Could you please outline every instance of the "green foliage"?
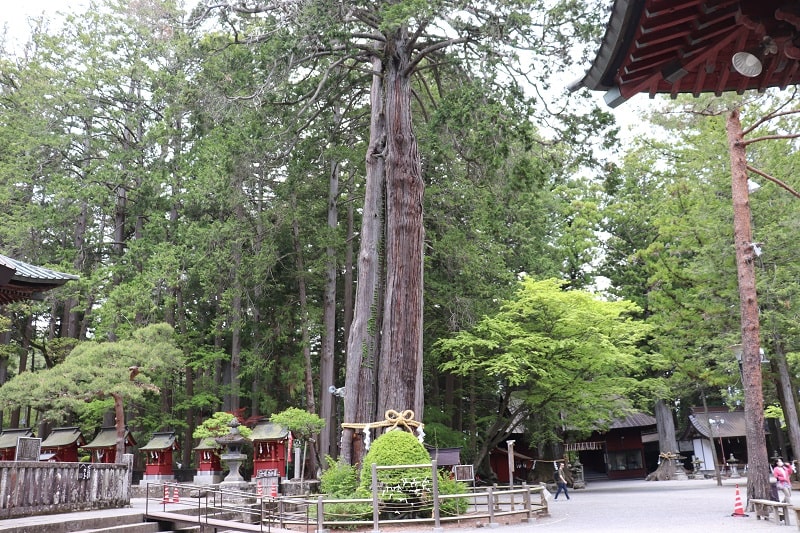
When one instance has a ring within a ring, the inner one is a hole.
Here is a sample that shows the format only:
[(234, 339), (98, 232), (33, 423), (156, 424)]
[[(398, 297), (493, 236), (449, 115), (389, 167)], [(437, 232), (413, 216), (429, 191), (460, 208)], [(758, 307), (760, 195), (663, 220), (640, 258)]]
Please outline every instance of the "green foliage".
[(341, 460), (336, 460), (329, 456), (326, 456), (327, 467), (323, 472), (320, 478), (320, 489), (322, 493), (334, 497), (338, 497), (345, 498), (354, 493), (358, 486), (358, 471), (356, 466), (347, 464)]
[[(371, 502), (334, 502), (325, 504), (325, 520), (354, 521), (360, 521), (371, 520), (373, 515), (373, 507)], [(369, 498), (370, 494), (365, 494), (363, 492), (347, 497), (343, 497), (340, 499), (360, 499)], [(356, 525), (352, 527), (344, 527), (344, 529), (356, 529)], [(312, 509), (312, 516), (315, 517), (316, 509)]]
[[(467, 510), (469, 506), (469, 498), (445, 498), (440, 501), (440, 512), (443, 517), (450, 516), (456, 516), (464, 514)], [(451, 495), (468, 494), (468, 489), (465, 483), (457, 481), (448, 475), (439, 472), (438, 487), (440, 495)]]
[[(375, 440), (363, 460), (360, 483), (360, 487), (365, 490), (370, 490), (372, 482), (372, 463), (381, 466), (427, 464), (431, 462), (430, 454), (414, 435), (404, 430), (393, 430), (385, 433)], [(396, 469), (378, 470), (377, 479), (381, 488), (379, 497), (383, 500), (404, 500), (412, 497), (411, 490), (418, 491), (429, 491), (432, 478), (431, 468), (411, 468), (409, 469)]]
[(325, 421), (317, 415), (295, 407), (290, 407), (279, 413), (274, 414), (270, 416), (270, 421), (286, 428), (291, 431), (297, 441), (304, 442), (310, 440), (322, 430), (325, 426)]
[(184, 367), (182, 353), (175, 347), (172, 335), (172, 328), (165, 324), (156, 324), (132, 332), (131, 339), (101, 343), (90, 341), (79, 344), (62, 363), (52, 368), (34, 372), (24, 372), (0, 387), (0, 407), (7, 408), (30, 406), (40, 411), (45, 418), (56, 424), (60, 424), (81, 413), (93, 412), (95, 419), (92, 425), (98, 426), (100, 414), (108, 408), (110, 395), (119, 393), (128, 408), (135, 412), (132, 408), (160, 391), (155, 383)]
[(463, 331), (436, 344), (442, 359), (441, 369), (495, 385), (495, 389), (488, 389), (496, 406), (498, 391), (501, 396), (501, 412), (487, 413), (485, 430), (489, 437), (503, 431), (518, 417), (527, 420), (532, 443), (541, 444), (562, 440), (563, 435), (554, 434), (555, 428), (564, 425), (582, 435), (588, 435), (604, 421), (608, 423), (628, 407), (624, 398), (638, 384), (631, 377), (643, 364), (638, 347), (648, 330), (644, 323), (633, 318), (639, 309), (628, 301), (605, 301), (588, 292), (564, 289), (564, 282), (553, 279), (538, 281), (528, 277), (520, 282), (514, 298), (505, 302), (499, 312), (483, 319), (470, 331)]
[[(228, 425), (237, 417), (233, 414), (228, 412), (216, 412), (209, 418), (203, 421), (203, 423), (196, 427), (192, 436), (197, 439), (202, 439), (212, 437), (220, 437), (229, 434), (231, 427)], [(238, 431), (243, 437), (249, 439), (252, 433), (252, 429), (243, 425), (238, 425)]]

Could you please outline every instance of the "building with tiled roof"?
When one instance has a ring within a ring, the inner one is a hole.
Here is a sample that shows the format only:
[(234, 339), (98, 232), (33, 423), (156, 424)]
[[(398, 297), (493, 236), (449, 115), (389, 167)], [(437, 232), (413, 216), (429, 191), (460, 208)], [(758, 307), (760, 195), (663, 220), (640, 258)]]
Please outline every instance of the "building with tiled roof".
[[(106, 426), (101, 428), (91, 442), (81, 447), (85, 450), (89, 451), (91, 455), (91, 462), (96, 463), (116, 463), (117, 439), (117, 435), (116, 426)], [(137, 445), (130, 431), (126, 427), (124, 438), (126, 448)]]
[(19, 428), (17, 429), (4, 429), (0, 435), (0, 460), (7, 461), (11, 461), (15, 460), (17, 447), (19, 438), (30, 438), (34, 437), (33, 431), (29, 428)]
[(25, 300), (41, 300), (44, 292), (60, 286), (71, 280), (77, 280), (78, 276), (32, 265), (0, 254), (0, 305), (3, 305)]
[(53, 429), (51, 433), (41, 442), (41, 460), (55, 462), (78, 462), (78, 448), (86, 444), (86, 440), (78, 427), (62, 427)]
[(785, 88), (800, 82), (800, 51), (795, 40), (800, 32), (800, 18), (791, 2), (744, 0), (713, 2), (706, 0), (615, 0), (611, 8), (605, 34), (592, 64), (583, 77), (571, 85), (572, 91), (584, 87), (605, 92), (605, 102), (613, 108), (637, 94), (668, 94), (674, 97), (680, 93), (698, 94), (709, 92), (719, 94), (729, 91), (762, 90), (772, 87)]

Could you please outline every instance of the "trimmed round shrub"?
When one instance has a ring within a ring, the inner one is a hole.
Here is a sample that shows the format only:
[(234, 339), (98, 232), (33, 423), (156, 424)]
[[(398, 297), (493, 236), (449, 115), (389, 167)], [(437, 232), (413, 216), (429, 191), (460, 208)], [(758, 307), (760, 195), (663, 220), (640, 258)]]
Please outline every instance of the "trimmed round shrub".
[[(406, 431), (398, 430), (392, 430), (382, 435), (375, 440), (363, 460), (361, 476), (361, 487), (370, 490), (372, 481), (372, 464), (383, 466), (421, 464), (431, 464), (430, 454), (414, 435)], [(414, 468), (410, 469), (398, 469), (378, 470), (377, 475), (378, 483), (385, 488), (395, 486), (408, 485), (415, 480), (425, 484), (429, 487), (432, 480), (432, 471), (428, 468)]]

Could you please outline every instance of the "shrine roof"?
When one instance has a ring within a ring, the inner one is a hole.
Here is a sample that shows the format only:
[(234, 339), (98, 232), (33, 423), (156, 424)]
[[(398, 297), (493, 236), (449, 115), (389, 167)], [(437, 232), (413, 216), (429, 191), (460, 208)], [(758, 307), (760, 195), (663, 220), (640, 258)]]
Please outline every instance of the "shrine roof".
[[(117, 442), (116, 427), (112, 426), (101, 427), (100, 429), (92, 441), (81, 447), (88, 449), (92, 449), (111, 448), (116, 446)], [(125, 432), (125, 444), (131, 446), (136, 444), (130, 431), (126, 427)]]
[(622, 418), (618, 418), (613, 421), (609, 428), (610, 429), (636, 428), (639, 427), (655, 426), (657, 423), (654, 417), (645, 413), (639, 412), (634, 412)]
[(41, 448), (53, 448), (73, 445), (76, 444), (79, 446), (85, 445), (86, 441), (79, 428), (75, 427), (64, 427), (60, 428), (55, 428), (41, 443)]
[[(570, 86), (571, 91), (583, 88), (606, 91), (605, 102), (614, 108), (638, 93), (647, 93), (651, 98), (658, 93), (666, 93), (674, 97), (679, 93), (690, 93), (697, 97), (700, 93), (712, 92), (718, 95), (728, 91), (764, 90), (772, 87), (785, 88), (800, 82), (800, 20), (800, 6), (784, 0), (614, 0), (605, 33), (592, 64), (583, 77)], [(763, 66), (761, 73), (753, 77), (743, 76), (732, 67), (733, 54), (748, 51), (760, 56)]]
[(263, 421), (256, 424), (249, 438), (251, 441), (272, 440), (283, 440), (288, 438), (289, 430), (283, 426), (270, 422)]
[(154, 450), (158, 451), (170, 449), (177, 449), (179, 448), (176, 437), (175, 432), (158, 432), (153, 434), (152, 438), (146, 445), (139, 448), (140, 451), (147, 451)]
[(194, 450), (217, 450), (221, 448), (221, 445), (216, 442), (213, 437), (202, 438), (198, 445), (194, 447)]
[(17, 446), (18, 438), (23, 437), (33, 437), (33, 431), (29, 428), (21, 428), (17, 429), (4, 429), (0, 435), (0, 449), (5, 449), (14, 448)]
[[(746, 436), (745, 412), (741, 411), (711, 411), (706, 415), (702, 411), (694, 410), (689, 416), (689, 420), (693, 428), (701, 435), (708, 438), (717, 438), (742, 437)], [(709, 420), (713, 420), (718, 417), (721, 422), (712, 424)]]
[(41, 299), (43, 292), (62, 285), (68, 281), (78, 279), (78, 276), (57, 271), (23, 262), (4, 255), (0, 254), (0, 305), (31, 299)]

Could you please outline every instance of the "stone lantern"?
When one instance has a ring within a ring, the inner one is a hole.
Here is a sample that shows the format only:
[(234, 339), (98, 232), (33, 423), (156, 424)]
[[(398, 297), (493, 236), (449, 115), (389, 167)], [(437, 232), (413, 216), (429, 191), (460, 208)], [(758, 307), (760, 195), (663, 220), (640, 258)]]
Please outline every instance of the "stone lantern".
[(228, 424), (230, 430), (228, 434), (214, 439), (216, 443), (224, 448), (224, 452), (220, 457), (223, 462), (229, 467), (229, 473), (221, 483), (222, 486), (227, 485), (244, 485), (246, 483), (240, 472), (241, 465), (247, 458), (246, 454), (242, 453), (242, 449), (248, 440), (240, 434), (239, 429), (240, 424), (235, 416)]

